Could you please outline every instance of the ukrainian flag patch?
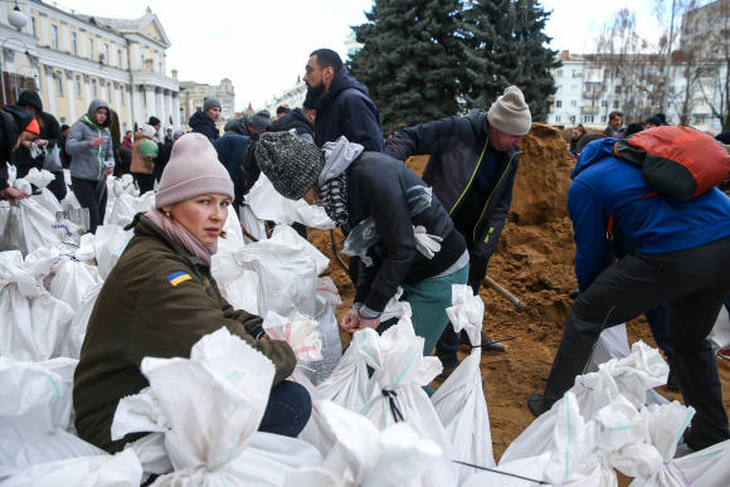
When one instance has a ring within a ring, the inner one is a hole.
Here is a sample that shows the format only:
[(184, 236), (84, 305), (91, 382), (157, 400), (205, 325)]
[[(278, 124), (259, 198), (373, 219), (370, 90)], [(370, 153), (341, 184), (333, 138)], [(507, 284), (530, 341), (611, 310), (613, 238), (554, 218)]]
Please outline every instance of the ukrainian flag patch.
[(172, 286), (176, 286), (181, 283), (191, 279), (190, 275), (184, 272), (177, 272), (170, 275), (166, 278)]

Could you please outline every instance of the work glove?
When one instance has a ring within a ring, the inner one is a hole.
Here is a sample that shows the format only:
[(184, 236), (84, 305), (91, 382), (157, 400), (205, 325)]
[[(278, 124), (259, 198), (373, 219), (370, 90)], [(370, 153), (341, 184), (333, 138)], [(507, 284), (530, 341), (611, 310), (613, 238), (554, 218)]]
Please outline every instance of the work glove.
[(437, 252), (440, 251), (441, 247), (442, 238), (436, 235), (427, 234), (425, 227), (421, 225), (413, 227), (417, 250), (428, 259), (432, 259)]

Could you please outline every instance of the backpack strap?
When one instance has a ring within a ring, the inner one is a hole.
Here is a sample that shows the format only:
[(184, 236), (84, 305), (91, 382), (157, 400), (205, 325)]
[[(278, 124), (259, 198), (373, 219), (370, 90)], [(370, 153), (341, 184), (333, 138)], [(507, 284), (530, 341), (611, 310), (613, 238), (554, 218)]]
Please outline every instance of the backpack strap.
[[(612, 211), (609, 215), (606, 232), (606, 241), (613, 241), (613, 232), (612, 234), (614, 219), (614, 215)], [(650, 192), (632, 201), (639, 201), (653, 197), (658, 195), (658, 192)]]

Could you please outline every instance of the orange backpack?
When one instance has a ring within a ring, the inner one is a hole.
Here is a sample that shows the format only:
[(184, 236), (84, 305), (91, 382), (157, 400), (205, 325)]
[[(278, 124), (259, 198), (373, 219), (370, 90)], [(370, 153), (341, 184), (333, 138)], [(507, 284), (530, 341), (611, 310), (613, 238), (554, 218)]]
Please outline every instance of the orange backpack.
[(636, 133), (629, 138), (618, 141), (614, 146), (614, 154), (618, 157), (642, 167), (642, 176), (646, 183), (659, 193), (670, 196), (682, 201), (687, 201), (700, 195), (726, 179), (730, 173), (730, 155), (720, 143), (710, 136), (697, 130), (681, 126), (662, 126)]

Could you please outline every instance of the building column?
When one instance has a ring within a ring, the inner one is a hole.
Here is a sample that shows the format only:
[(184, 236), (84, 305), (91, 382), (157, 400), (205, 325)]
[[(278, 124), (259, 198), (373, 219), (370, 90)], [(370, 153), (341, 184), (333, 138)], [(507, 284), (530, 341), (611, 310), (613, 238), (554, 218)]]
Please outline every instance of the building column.
[(155, 108), (156, 110), (154, 114), (156, 116), (160, 119), (162, 123), (163, 129), (169, 124), (166, 117), (162, 89), (156, 86), (155, 91)]
[(144, 119), (140, 121), (146, 123), (151, 115), (155, 115), (156, 111), (156, 105), (154, 88), (146, 85), (144, 87), (144, 95), (145, 99), (146, 107)]
[(74, 83), (74, 72), (70, 70), (66, 70), (67, 90), (67, 97), (69, 101), (69, 110), (68, 125), (71, 125), (77, 118), (76, 114), (76, 110), (75, 103), (76, 95)]
[(180, 102), (179, 93), (177, 92), (173, 92), (171, 97), (172, 107), (172, 111), (171, 111), (174, 123), (175, 126), (180, 127), (182, 126), (180, 115), (180, 105), (179, 100)]

